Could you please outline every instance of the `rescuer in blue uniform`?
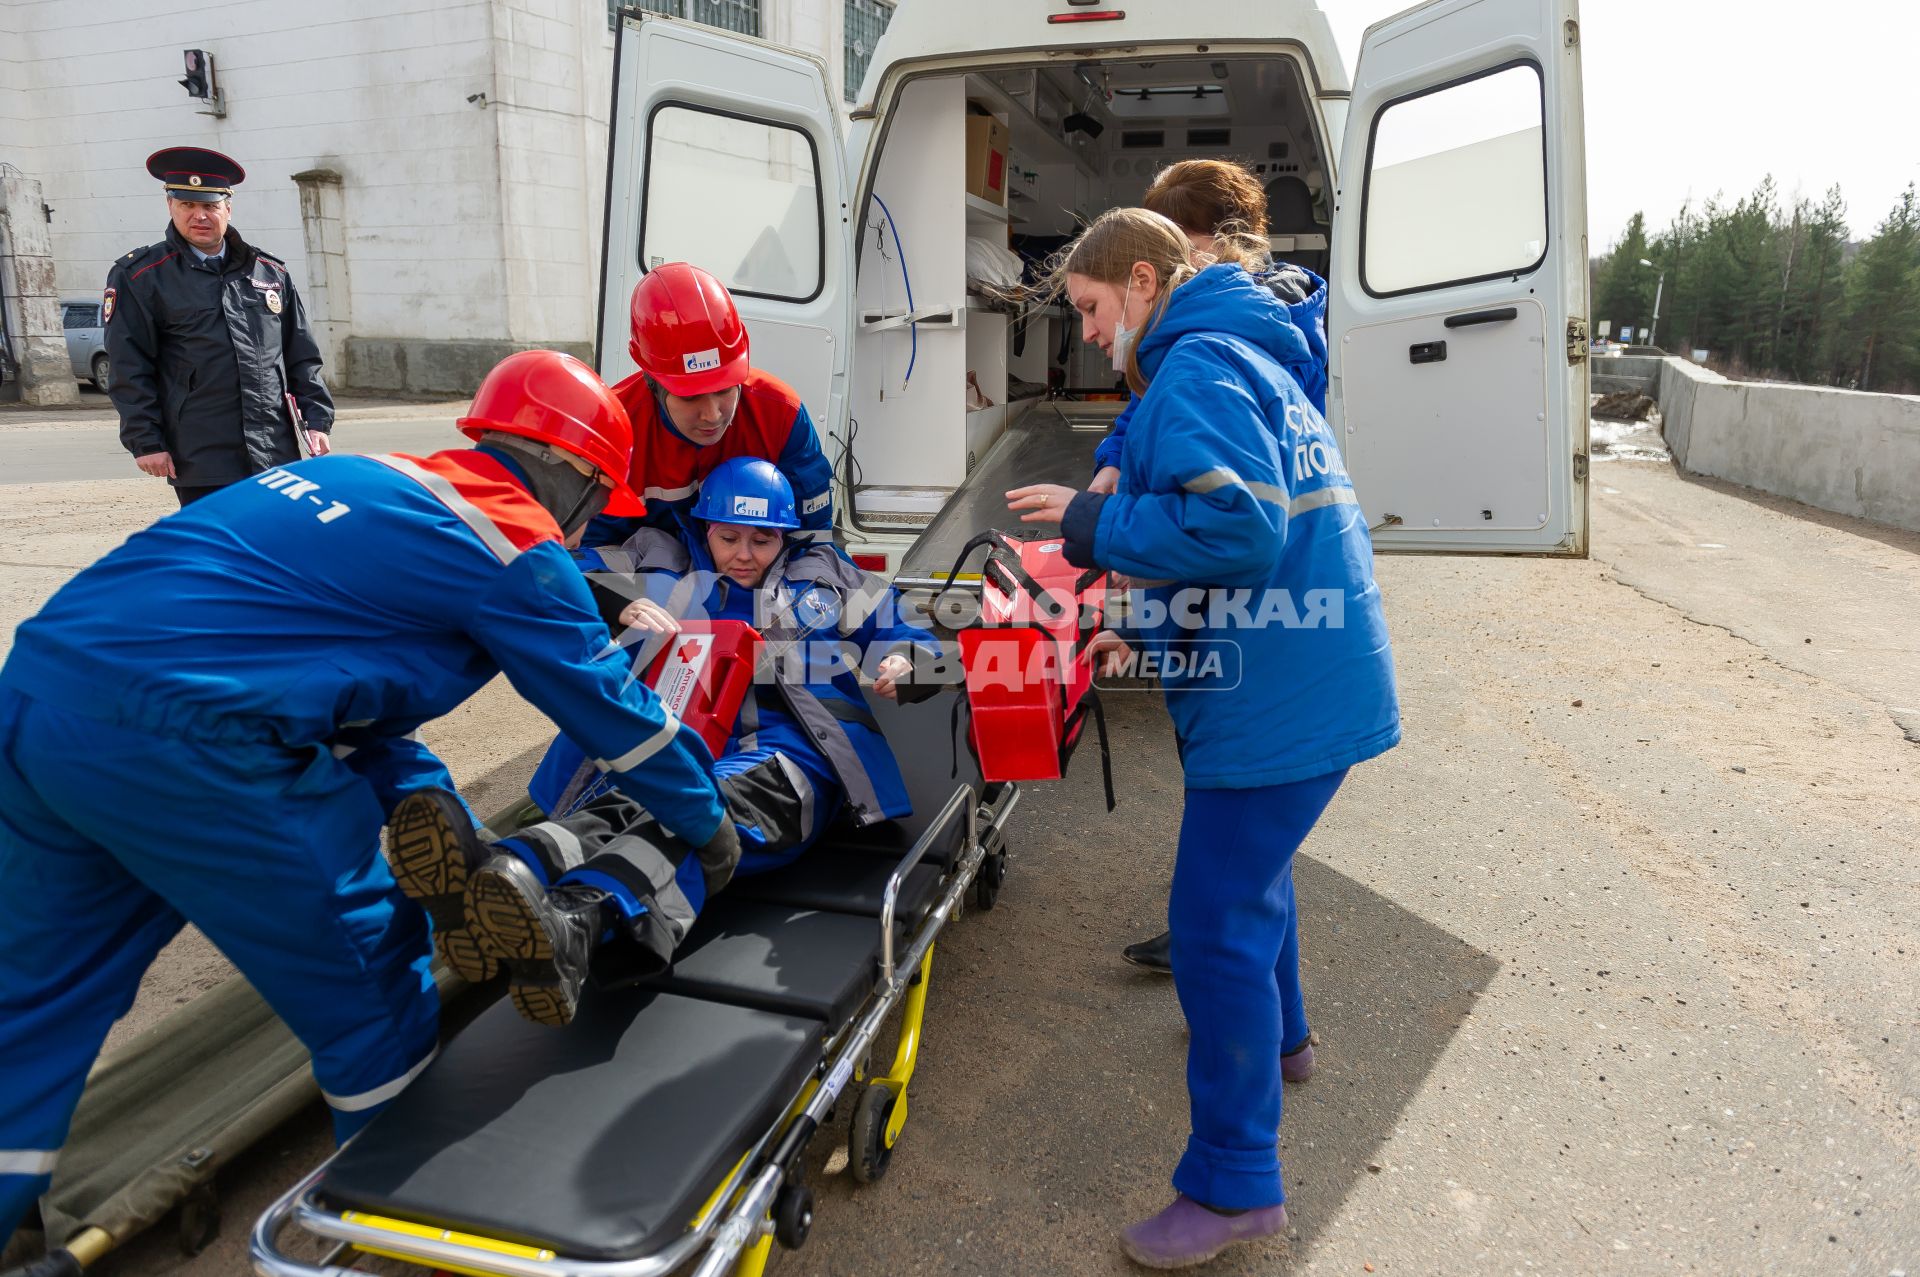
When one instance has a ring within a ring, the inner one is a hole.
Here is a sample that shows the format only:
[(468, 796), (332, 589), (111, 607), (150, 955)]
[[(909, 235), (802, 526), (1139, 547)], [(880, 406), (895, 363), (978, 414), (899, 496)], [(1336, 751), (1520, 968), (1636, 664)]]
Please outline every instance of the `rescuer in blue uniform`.
[[(1244, 165), (1230, 160), (1202, 159), (1175, 162), (1160, 170), (1142, 199), (1142, 206), (1173, 221), (1194, 248), (1190, 261), (1196, 270), (1220, 260), (1242, 265), (1273, 293), (1303, 340), (1276, 350), (1275, 354), (1317, 412), (1325, 416), (1328, 373), (1326, 330), (1327, 284), (1301, 265), (1271, 260), (1268, 254), (1268, 194), (1257, 177)], [(1095, 474), (1089, 490), (1099, 493), (1115, 492), (1120, 475), (1126, 435), (1141, 397), (1133, 395), (1095, 451)], [(1153, 938), (1123, 947), (1125, 960), (1147, 970), (1170, 973), (1170, 934), (1164, 931)], [(1312, 1045), (1304, 1045), (1286, 1060), (1286, 1081), (1303, 1082), (1312, 1075)], [(1288, 943), (1298, 949), (1297, 911), (1295, 933)]]
[(1166, 1209), (1123, 1230), (1121, 1248), (1144, 1266), (1171, 1270), (1204, 1262), (1230, 1245), (1284, 1232), (1288, 1225), (1277, 1145), (1285, 1055), (1309, 1041), (1293, 929), (1292, 859), (1352, 766), (1392, 748), (1401, 735), (1391, 656), (1365, 521), (1331, 433), (1287, 366), (1305, 356), (1305, 340), (1269, 288), (1236, 265), (1191, 266), (1188, 242), (1172, 222), (1145, 209), (1119, 209), (1102, 216), (1068, 250), (1059, 273), (1090, 341), (1104, 349), (1140, 399), (1113, 494), (1034, 484), (1008, 493), (1024, 520), (1059, 523), (1067, 561), (1157, 582), (1133, 595), (1148, 650), (1184, 655), (1184, 673), (1161, 678), (1187, 790), (1169, 908), (1172, 978), (1191, 1032), (1187, 1065), (1191, 1134), (1172, 1179), (1178, 1196)]
[(397, 890), (377, 847), (382, 822), (407, 791), (450, 781), (415, 730), (462, 703), (499, 672), (579, 744), (613, 782), (716, 864), (738, 856), (733, 824), (723, 820), (707, 747), (632, 678), (565, 546), (628, 480), (632, 430), (618, 402), (585, 364), (551, 351), (513, 355), (490, 374), (460, 426), (479, 446), (427, 456), (331, 456), (263, 472), (157, 522), (75, 577), (19, 629), (0, 678), (0, 1236), (11, 1231), (48, 1182), (91, 1063), (156, 953), (189, 921), (220, 947), (306, 1045), (341, 1139), (353, 1133), (425, 1067), (436, 1048), (437, 1016), (426, 916)]
[[(764, 676), (750, 688), (714, 768), (723, 802), (740, 838), (739, 874), (764, 872), (797, 859), (844, 810), (857, 827), (909, 815), (912, 806), (899, 767), (861, 692), (858, 671), (871, 673), (878, 696), (916, 700), (938, 688), (906, 677), (941, 655), (934, 636), (902, 618), (896, 592), (824, 543), (805, 541), (793, 488), (773, 462), (744, 456), (724, 462), (706, 477), (690, 523), (676, 533), (644, 527), (620, 546), (582, 552), (582, 561), (624, 637), (650, 658), (645, 636), (677, 634), (682, 619), (742, 621), (759, 629), (766, 641)], [(654, 811), (609, 788), (573, 739), (556, 739), (533, 778), (529, 793), (549, 818), (499, 842), (484, 842), (463, 819), (452, 795), (426, 791), (410, 796), (395, 822), (433, 835), (403, 843), (414, 866), (395, 864), (399, 883), (468, 881), (467, 923), (480, 951), (508, 965), (512, 1000), (527, 1018), (554, 1026), (570, 1022), (591, 963), (595, 979), (614, 984), (663, 970), (709, 896), (724, 887), (733, 866), (720, 873), (692, 858), (671, 857)]]

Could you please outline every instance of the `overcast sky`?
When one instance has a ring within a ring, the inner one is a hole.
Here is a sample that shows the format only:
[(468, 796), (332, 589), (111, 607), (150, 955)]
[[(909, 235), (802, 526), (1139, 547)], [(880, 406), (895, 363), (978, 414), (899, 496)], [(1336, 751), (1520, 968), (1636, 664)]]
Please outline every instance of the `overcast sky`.
[[(1581, 6), (1590, 248), (1597, 254), (1616, 241), (1634, 210), (1645, 211), (1650, 229), (1663, 228), (1690, 195), (1696, 205), (1720, 191), (1731, 201), (1750, 192), (1766, 173), (1773, 174), (1785, 207), (1798, 191), (1817, 201), (1832, 183), (1841, 186), (1855, 238), (1870, 236), (1909, 182), (1920, 182), (1920, 132), (1915, 132), (1915, 102), (1920, 99), (1920, 5), (1907, 0), (1823, 0), (1814, 6), (1774, 0), (1584, 0)], [(1413, 0), (1320, 0), (1351, 73), (1364, 27), (1409, 6)]]

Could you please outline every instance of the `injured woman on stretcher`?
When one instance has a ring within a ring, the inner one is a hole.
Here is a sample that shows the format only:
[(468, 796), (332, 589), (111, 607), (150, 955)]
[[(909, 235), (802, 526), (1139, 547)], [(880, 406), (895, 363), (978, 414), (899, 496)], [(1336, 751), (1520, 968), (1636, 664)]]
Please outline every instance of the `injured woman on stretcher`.
[(456, 973), (475, 983), (506, 967), (512, 1004), (531, 1021), (561, 1027), (572, 1020), (585, 981), (617, 987), (664, 971), (707, 899), (735, 876), (764, 872), (798, 859), (844, 811), (857, 827), (906, 816), (912, 807), (898, 766), (862, 695), (858, 673), (866, 671), (878, 696), (911, 700), (939, 689), (912, 676), (939, 661), (940, 645), (930, 632), (907, 622), (892, 587), (856, 567), (829, 545), (790, 537), (800, 525), (790, 485), (770, 462), (738, 457), (710, 474), (688, 521), (678, 532), (646, 527), (618, 547), (581, 551), (581, 564), (620, 642), (638, 655), (635, 677), (683, 621), (745, 621), (765, 639), (759, 668), (711, 772), (739, 842), (721, 838), (695, 849), (608, 782), (606, 774), (564, 735), (554, 739), (528, 789), (546, 819), (497, 840), (474, 823), (458, 797), (441, 790), (418, 791), (398, 805), (389, 824), (388, 856), (397, 884), (432, 916), (437, 952)]

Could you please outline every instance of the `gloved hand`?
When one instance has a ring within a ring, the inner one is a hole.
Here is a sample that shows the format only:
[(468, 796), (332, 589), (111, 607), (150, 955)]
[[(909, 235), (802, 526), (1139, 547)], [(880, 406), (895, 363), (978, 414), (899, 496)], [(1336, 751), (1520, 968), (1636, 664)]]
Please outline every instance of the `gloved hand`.
[(696, 851), (705, 878), (709, 894), (719, 891), (729, 882), (742, 854), (740, 837), (731, 817), (723, 814), (723, 819), (713, 836)]

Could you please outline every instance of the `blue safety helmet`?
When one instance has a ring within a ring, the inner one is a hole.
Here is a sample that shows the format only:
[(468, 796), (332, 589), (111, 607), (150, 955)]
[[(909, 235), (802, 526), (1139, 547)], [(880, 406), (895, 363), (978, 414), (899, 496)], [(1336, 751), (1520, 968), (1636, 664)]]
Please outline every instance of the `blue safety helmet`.
[(793, 490), (788, 480), (772, 462), (755, 457), (736, 457), (719, 464), (703, 481), (692, 516), (701, 521), (752, 526), (781, 530), (794, 530), (801, 526)]

